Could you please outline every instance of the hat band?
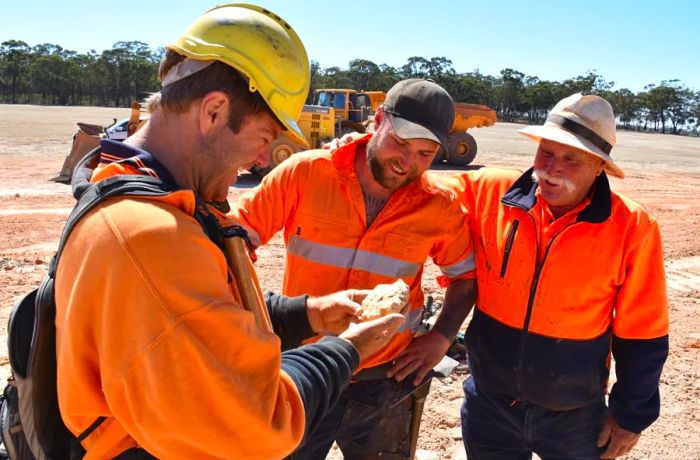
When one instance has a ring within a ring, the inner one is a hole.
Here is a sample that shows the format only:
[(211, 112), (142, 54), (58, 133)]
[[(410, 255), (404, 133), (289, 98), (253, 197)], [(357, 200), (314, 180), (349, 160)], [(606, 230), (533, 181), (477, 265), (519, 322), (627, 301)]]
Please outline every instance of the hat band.
[(555, 124), (572, 133), (579, 135), (589, 141), (604, 152), (609, 155), (613, 146), (604, 139), (588, 128), (574, 121), (560, 115), (551, 114), (547, 117), (547, 121)]

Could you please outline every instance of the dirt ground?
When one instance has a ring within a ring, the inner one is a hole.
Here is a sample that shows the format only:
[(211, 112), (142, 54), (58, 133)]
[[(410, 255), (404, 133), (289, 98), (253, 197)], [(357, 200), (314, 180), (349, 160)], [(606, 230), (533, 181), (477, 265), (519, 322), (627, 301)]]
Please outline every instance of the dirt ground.
[[(662, 411), (660, 419), (644, 433), (638, 445), (626, 459), (700, 459), (700, 295), (700, 244), (697, 237), (700, 226), (700, 139), (675, 136), (620, 132), (613, 155), (629, 176), (624, 180), (612, 179), (612, 187), (643, 204), (660, 222), (663, 235), (671, 319), (671, 352), (661, 380)], [(35, 107), (0, 105), (0, 254), (0, 378), (8, 375), (5, 326), (11, 307), (18, 296), (37, 284), (44, 274), (73, 201), (69, 187), (46, 181), (59, 171), (64, 157), (70, 149), (71, 138), (77, 121), (107, 125), (112, 118), (128, 116), (128, 109)], [(417, 456), (422, 459), (464, 459), (458, 415), (462, 396), (461, 384), (466, 374), (462, 371), (435, 383), (426, 404)], [(472, 169), (484, 165), (529, 168), (535, 148), (533, 143), (516, 134), (519, 125), (500, 123), (495, 126), (472, 131), (480, 150)], [(285, 254), (280, 236), (259, 251), (259, 276), (264, 289), (280, 290), (281, 285), (281, 268)], [(425, 291), (439, 298), (443, 295), (434, 280), (438, 270), (430, 263), (424, 275)], [(258, 182), (251, 176), (244, 175), (228, 197), (233, 200)], [(436, 173), (447, 175), (455, 170), (439, 166)], [(329, 458), (341, 458), (335, 450)]]

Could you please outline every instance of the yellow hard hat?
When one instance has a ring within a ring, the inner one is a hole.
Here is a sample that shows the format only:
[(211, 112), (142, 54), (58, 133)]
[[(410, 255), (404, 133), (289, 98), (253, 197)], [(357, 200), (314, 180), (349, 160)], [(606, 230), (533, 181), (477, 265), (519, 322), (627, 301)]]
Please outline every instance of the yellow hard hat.
[(218, 60), (234, 68), (248, 78), (250, 91), (258, 91), (272, 111), (297, 142), (308, 146), (306, 139), (297, 123), (309, 90), (310, 80), (309, 63), (305, 48), (294, 30), (282, 18), (262, 7), (246, 4), (227, 4), (215, 7), (201, 16), (173, 43), (165, 47), (194, 60)]

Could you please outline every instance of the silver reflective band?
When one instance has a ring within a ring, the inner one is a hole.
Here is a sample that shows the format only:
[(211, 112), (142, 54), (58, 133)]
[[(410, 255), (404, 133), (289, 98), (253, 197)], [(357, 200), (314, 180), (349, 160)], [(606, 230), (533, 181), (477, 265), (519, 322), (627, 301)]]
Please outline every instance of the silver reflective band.
[(398, 330), (398, 333), (402, 332), (409, 331), (409, 330), (414, 333), (417, 332), (420, 326), (422, 317), (423, 309), (419, 307), (415, 309), (410, 310), (406, 315), (406, 320)]
[(289, 241), (287, 249), (289, 253), (306, 259), (319, 264), (349, 269), (351, 268), (395, 278), (402, 277), (414, 277), (420, 269), (421, 265), (367, 251), (339, 247), (317, 243), (302, 239), (297, 236), (292, 236)]
[(215, 60), (195, 60), (187, 58), (172, 66), (164, 76), (161, 85), (163, 87), (170, 85), (206, 68), (217, 61)]
[(465, 273), (475, 270), (475, 261), (473, 253), (468, 257), (461, 261), (456, 263), (449, 266), (441, 266), (439, 267), (442, 273), (446, 276), (451, 278), (455, 278)]

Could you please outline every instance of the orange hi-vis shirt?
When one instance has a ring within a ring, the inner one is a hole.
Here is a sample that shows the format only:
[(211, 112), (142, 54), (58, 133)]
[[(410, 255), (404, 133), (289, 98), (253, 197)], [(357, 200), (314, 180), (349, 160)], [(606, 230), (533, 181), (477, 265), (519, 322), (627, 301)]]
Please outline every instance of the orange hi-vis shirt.
[[(305, 431), (305, 412), (301, 397), (291, 377), (281, 369), (280, 340), (275, 334), (258, 329), (252, 314), (244, 310), (228, 277), (229, 271), (222, 251), (206, 237), (199, 223), (194, 219), (195, 201), (192, 191), (180, 190), (159, 198), (120, 197), (107, 200), (80, 220), (67, 242), (57, 270), (56, 282), (58, 378), (59, 404), (64, 421), (73, 433), (81, 433), (99, 417), (107, 419), (83, 441), (89, 459), (109, 459), (132, 447), (144, 446), (156, 458), (201, 459), (205, 458), (278, 459), (285, 457), (300, 443)], [(93, 173), (93, 183), (118, 174), (150, 174), (147, 168), (126, 162), (103, 164)]]
[[(615, 334), (627, 338), (651, 338), (665, 335), (668, 331), (667, 305), (660, 237), (657, 222), (638, 204), (609, 190), (595, 190), (610, 195), (607, 220), (588, 222), (581, 216), (583, 208), (601, 205), (587, 197), (583, 205), (561, 217), (562, 221), (544, 222), (551, 213), (542, 207), (543, 201), (536, 192), (531, 208), (505, 204), (504, 197), (520, 172), (485, 168), (478, 171), (460, 174), (451, 179), (469, 213), (472, 230), (477, 245), (478, 294), (477, 307), (512, 327), (523, 328), (529, 299), (533, 295), (528, 330), (549, 337), (577, 339), (587, 339), (599, 336), (613, 325)], [(538, 279), (533, 293), (533, 282), (536, 275)], [(540, 255), (542, 245), (545, 253)]]
[(273, 170), (258, 187), (243, 195), (232, 209), (233, 216), (249, 233), (255, 245), (263, 244), (283, 229), (287, 253), (283, 284), (283, 294), (293, 296), (306, 292), (310, 295), (323, 295), (346, 289), (370, 289), (381, 283), (391, 283), (400, 278), (410, 286), (408, 320), (386, 347), (363, 363), (363, 367), (371, 367), (391, 360), (408, 345), (420, 324), (424, 299), (421, 282), (424, 264), (429, 256), (442, 272), (443, 285), (455, 280), (474, 278), (474, 258), (465, 215), (456, 200), (455, 194), (429, 173), (394, 192), (371, 225), (367, 226), (364, 200), (354, 164), (357, 151), (367, 143), (371, 134), (333, 151), (317, 150), (296, 154)]

